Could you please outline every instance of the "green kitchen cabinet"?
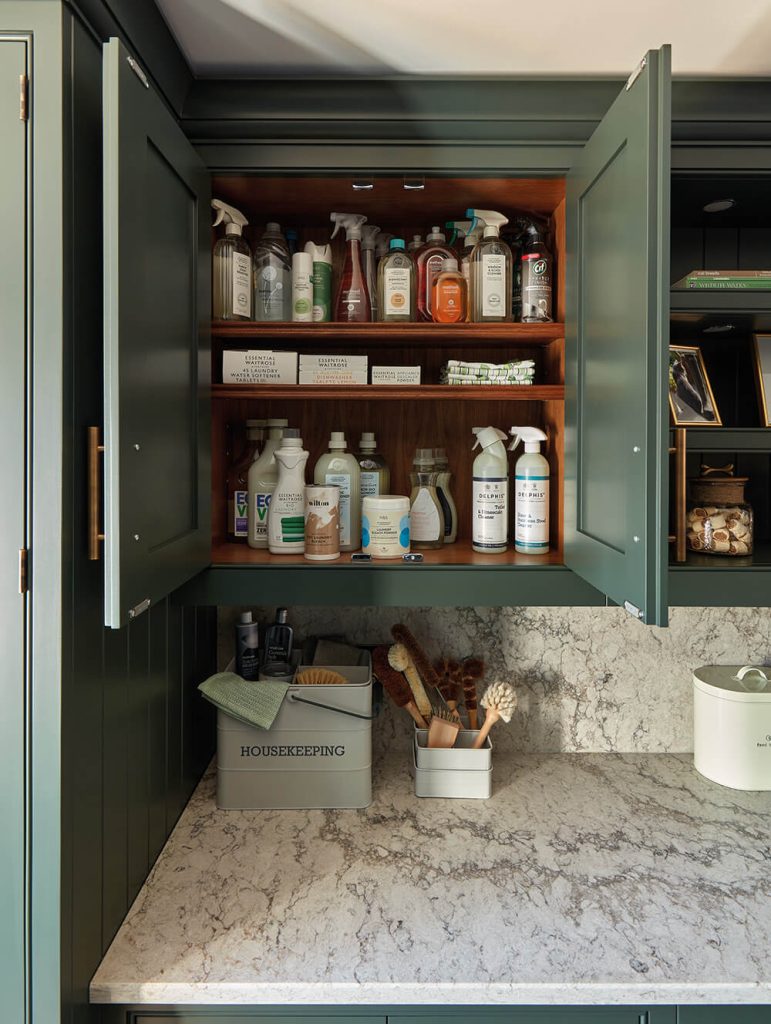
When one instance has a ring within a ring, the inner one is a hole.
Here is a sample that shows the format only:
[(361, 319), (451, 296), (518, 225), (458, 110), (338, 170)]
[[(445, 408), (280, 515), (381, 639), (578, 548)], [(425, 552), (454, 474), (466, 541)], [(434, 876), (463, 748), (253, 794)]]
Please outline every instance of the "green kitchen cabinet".
[(728, 1005), (706, 1006), (689, 1005), (678, 1007), (677, 1024), (767, 1024), (771, 1018), (771, 1006), (732, 1006)]

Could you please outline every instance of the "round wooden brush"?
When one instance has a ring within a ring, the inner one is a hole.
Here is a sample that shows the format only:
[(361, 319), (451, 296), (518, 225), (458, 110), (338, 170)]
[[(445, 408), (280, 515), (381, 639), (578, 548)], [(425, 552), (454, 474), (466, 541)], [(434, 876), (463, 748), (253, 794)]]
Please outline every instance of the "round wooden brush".
[(296, 675), (295, 682), (302, 685), (336, 685), (347, 684), (348, 680), (341, 674), (328, 669), (313, 667), (304, 670)]
[(438, 689), (440, 681), (429, 659), (412, 633), (404, 624), (395, 624), (391, 629), (392, 635), (397, 644), (401, 644), (407, 649), (415, 670), (426, 687)]
[(434, 668), (439, 678), (440, 684), (440, 692), (453, 716), (460, 722), (460, 716), (457, 707), (460, 691), (460, 679), (457, 674), (460, 669), (459, 662), (443, 657), (434, 661)]
[(473, 745), (474, 750), (483, 746), (492, 727), (500, 720), (509, 723), (517, 704), (517, 697), (511, 684), (503, 682), (491, 684), (485, 692), (481, 700), (481, 704), (486, 710), (485, 720)]
[(378, 646), (372, 652), (373, 671), (396, 706), (407, 710), (419, 728), (424, 729), (429, 727), (414, 702), (412, 692), (409, 685), (401, 673), (392, 669), (389, 663), (387, 646)]
[(477, 681), (484, 676), (484, 663), (481, 659), (473, 658), (466, 658), (461, 667), (461, 680), (464, 696), (464, 701), (468, 716), (470, 729), (474, 730), (478, 728), (477, 701)]
[(393, 670), (404, 674), (411, 690), (416, 705), (422, 716), (428, 719), (431, 717), (433, 710), (420, 675), (417, 670), (406, 646), (397, 642), (388, 649), (388, 662)]

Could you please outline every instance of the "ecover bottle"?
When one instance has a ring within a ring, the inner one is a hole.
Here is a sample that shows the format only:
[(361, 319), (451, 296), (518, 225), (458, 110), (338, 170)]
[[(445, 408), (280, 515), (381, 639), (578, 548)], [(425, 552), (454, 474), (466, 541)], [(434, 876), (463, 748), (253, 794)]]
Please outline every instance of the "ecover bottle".
[(262, 453), (249, 469), (247, 482), (248, 490), (248, 530), (247, 541), (250, 547), (257, 549), (268, 549), (268, 515), (270, 503), (278, 478), (278, 470), (275, 458), (275, 451), (281, 440), (282, 434), (288, 423), (287, 419), (268, 419), (268, 436)]
[(485, 224), (482, 240), (474, 247), (471, 257), (471, 322), (501, 322), (511, 320), (511, 306), (512, 254), (508, 245), (499, 237), (500, 227), (508, 223), (508, 219), (496, 211), (469, 209), (466, 214)]
[(416, 275), (415, 266), (412, 256), (405, 250), (404, 239), (393, 238), (390, 243), (390, 253), (380, 261), (378, 268), (378, 308), (381, 322), (409, 322), (415, 320), (415, 309)]
[(247, 242), (242, 236), (242, 228), (249, 223), (239, 211), (220, 200), (211, 200), (212, 206), (217, 212), (213, 227), (225, 223), (225, 237), (218, 240), (214, 246), (212, 264), (212, 313), (214, 319), (229, 320), (247, 320), (251, 318), (252, 302), (252, 272), (251, 251)]
[(314, 483), (318, 485), (329, 484), (338, 486), (340, 490), (339, 516), (340, 520), (340, 551), (355, 551), (361, 547), (361, 473), (358, 461), (354, 455), (346, 450), (346, 439), (343, 431), (335, 431), (331, 433), (328, 452), (321, 456), (314, 469)]
[(229, 540), (240, 542), (246, 541), (248, 533), (248, 473), (252, 464), (259, 456), (259, 447), (264, 437), (265, 420), (249, 419), (246, 423), (246, 444), (244, 450), (232, 464), (227, 474), (226, 483), (227, 505), (227, 531)]
[(503, 442), (508, 438), (504, 432), (491, 426), (475, 431), (476, 440), (472, 450), (478, 447), (482, 449), (474, 460), (472, 472), (472, 547), (474, 551), (490, 554), (504, 553), (507, 548), (508, 522), (508, 496), (509, 490), (507, 454)]
[(444, 516), (436, 490), (437, 476), (433, 449), (429, 448), (416, 449), (410, 479), (412, 486), (410, 498), (410, 534), (412, 546), (425, 549), (438, 549), (444, 545)]
[(275, 452), (275, 460), (278, 466), (278, 479), (269, 505), (268, 526), (268, 546), (272, 554), (302, 553), (304, 549), (305, 468), (310, 453), (303, 449), (299, 429), (285, 428), (280, 445)]
[(548, 461), (540, 452), (541, 442), (547, 441), (547, 435), (537, 427), (512, 427), (509, 432), (515, 436), (509, 450), (514, 451), (522, 440), (526, 450), (516, 462), (514, 474), (515, 482), (514, 532), (515, 548), (517, 552), (529, 554), (546, 554), (549, 550), (549, 493), (550, 469)]

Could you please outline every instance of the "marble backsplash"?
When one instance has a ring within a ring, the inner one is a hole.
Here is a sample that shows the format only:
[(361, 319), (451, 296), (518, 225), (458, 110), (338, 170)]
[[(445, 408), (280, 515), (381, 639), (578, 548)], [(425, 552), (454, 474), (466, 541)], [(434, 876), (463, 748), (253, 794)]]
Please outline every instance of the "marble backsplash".
[[(771, 610), (748, 608), (674, 608), (668, 629), (644, 626), (617, 608), (400, 608), (292, 607), (288, 613), (298, 639), (310, 635), (344, 636), (352, 643), (388, 642), (391, 623), (404, 621), (432, 656), (483, 656), (487, 666), (486, 681), (509, 679), (517, 689), (520, 704), (510, 726), (498, 724), (493, 735), (496, 748), (525, 752), (686, 752), (692, 749), (692, 669), (704, 664), (771, 664)], [(376, 747), (408, 747), (412, 720), (388, 706), (375, 724)], [(240, 609), (224, 608), (220, 610), (220, 662), (223, 666), (232, 656), (232, 625)], [(260, 623), (272, 621), (273, 609), (252, 609)]]

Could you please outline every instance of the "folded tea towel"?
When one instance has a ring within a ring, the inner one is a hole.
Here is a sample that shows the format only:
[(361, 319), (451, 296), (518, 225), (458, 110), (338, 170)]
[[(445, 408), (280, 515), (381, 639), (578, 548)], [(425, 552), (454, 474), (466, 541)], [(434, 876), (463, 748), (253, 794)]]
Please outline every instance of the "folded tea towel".
[(270, 729), (280, 709), (289, 687), (285, 682), (265, 682), (247, 681), (233, 672), (224, 672), (213, 675), (200, 684), (198, 688), (204, 697), (222, 711), (245, 724)]

